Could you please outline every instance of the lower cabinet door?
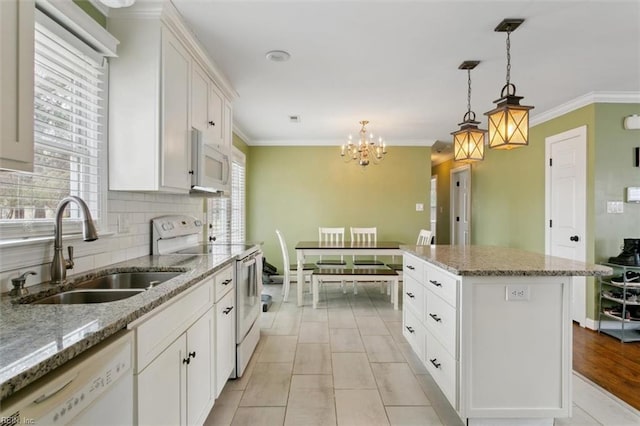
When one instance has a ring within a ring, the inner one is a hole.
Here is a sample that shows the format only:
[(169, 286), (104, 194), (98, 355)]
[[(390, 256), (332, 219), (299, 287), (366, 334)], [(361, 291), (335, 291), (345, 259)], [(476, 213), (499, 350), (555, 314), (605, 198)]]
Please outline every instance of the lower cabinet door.
[(186, 336), (183, 334), (168, 347), (139, 374), (137, 380), (138, 385), (137, 392), (137, 409), (138, 424), (154, 426), (163, 424), (186, 425), (186, 391), (185, 393), (187, 365), (184, 361), (187, 355), (185, 351), (186, 345)]
[(212, 344), (214, 325), (214, 312), (212, 307), (186, 331), (186, 337), (187, 352), (186, 356), (189, 361), (187, 369), (187, 423), (190, 425), (203, 424), (209, 412), (213, 406), (214, 398), (211, 378), (214, 370), (213, 361)]
[(425, 334), (424, 327), (410, 308), (403, 308), (403, 334), (409, 343), (413, 350), (420, 360), (424, 360), (425, 342)]
[(216, 372), (215, 377), (216, 384), (215, 397), (218, 397), (231, 374), (235, 366), (235, 353), (236, 349), (235, 334), (235, 320), (236, 316), (235, 309), (235, 291), (230, 291), (215, 305), (216, 317), (216, 331), (215, 360)]

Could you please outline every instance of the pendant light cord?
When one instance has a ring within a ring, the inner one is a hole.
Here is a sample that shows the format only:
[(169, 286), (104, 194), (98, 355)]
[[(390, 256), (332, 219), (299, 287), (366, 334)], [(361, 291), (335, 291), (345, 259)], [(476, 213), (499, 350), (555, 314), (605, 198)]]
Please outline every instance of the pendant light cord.
[(507, 52), (507, 64), (506, 79), (507, 87), (510, 83), (510, 75), (511, 67), (510, 42), (510, 35), (511, 31), (508, 31), (507, 34), (506, 44)]

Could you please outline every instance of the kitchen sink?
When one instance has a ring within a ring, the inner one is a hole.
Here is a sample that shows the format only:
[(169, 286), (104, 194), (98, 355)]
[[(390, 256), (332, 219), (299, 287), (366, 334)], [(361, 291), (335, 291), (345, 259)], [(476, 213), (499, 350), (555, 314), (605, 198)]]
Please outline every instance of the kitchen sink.
[(82, 304), (97, 303), (112, 302), (130, 297), (145, 291), (144, 289), (108, 290), (92, 290), (73, 290), (60, 293), (32, 302), (34, 304)]
[(178, 272), (172, 271), (150, 271), (148, 272), (117, 272), (83, 281), (75, 284), (73, 290), (69, 290), (27, 303), (34, 304), (82, 304), (111, 302), (127, 298), (138, 294), (154, 287), (185, 272), (182, 271)]
[(75, 287), (79, 289), (148, 289), (177, 276), (185, 272), (163, 272), (120, 272), (94, 278), (93, 279), (78, 283)]

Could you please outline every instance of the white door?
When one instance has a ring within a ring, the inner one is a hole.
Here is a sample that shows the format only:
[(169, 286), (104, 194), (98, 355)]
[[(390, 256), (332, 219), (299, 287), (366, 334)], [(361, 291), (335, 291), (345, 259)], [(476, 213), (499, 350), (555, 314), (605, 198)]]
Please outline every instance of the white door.
[(466, 245), (470, 244), (470, 210), (471, 182), (470, 168), (468, 165), (451, 170), (451, 244), (458, 245)]
[[(546, 203), (546, 254), (586, 262), (586, 125), (555, 135), (545, 138), (546, 148), (546, 171), (545, 175), (546, 185), (545, 195)], [(574, 277), (572, 288), (572, 319), (584, 326), (586, 319), (586, 279), (582, 277)]]

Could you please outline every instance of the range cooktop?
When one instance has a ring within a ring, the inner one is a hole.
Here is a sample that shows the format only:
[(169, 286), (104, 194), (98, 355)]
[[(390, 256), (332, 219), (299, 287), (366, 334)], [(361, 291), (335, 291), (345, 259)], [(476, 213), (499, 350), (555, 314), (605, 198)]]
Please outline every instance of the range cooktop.
[(219, 243), (217, 244), (203, 244), (185, 248), (176, 252), (179, 254), (196, 254), (205, 255), (214, 254), (225, 255), (235, 253), (248, 251), (255, 247), (255, 244), (245, 243), (223, 244)]

